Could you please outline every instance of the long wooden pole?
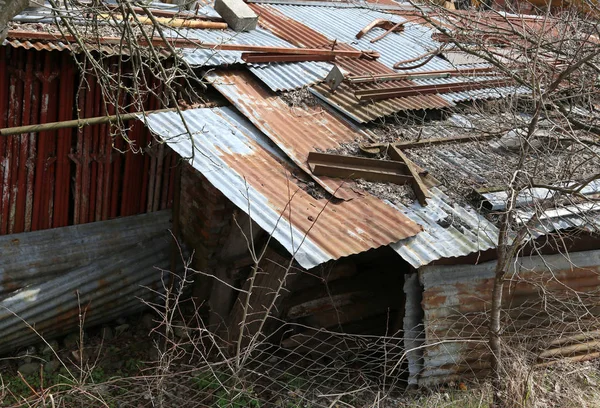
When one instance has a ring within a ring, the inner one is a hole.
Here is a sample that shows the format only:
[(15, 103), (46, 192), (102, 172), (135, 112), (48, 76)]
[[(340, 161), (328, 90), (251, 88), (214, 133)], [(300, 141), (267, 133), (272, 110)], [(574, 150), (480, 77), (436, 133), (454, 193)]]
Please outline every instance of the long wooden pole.
[(95, 117), (89, 118), (55, 122), (48, 122), (50, 123), (22, 126), (0, 129), (0, 136), (7, 136), (41, 132), (67, 128), (74, 128), (84, 126), (111, 123), (119, 121), (126, 121), (138, 119), (140, 115), (163, 112), (175, 111), (175, 108), (168, 108), (170, 109), (165, 109), (141, 112), (128, 113), (126, 114)]

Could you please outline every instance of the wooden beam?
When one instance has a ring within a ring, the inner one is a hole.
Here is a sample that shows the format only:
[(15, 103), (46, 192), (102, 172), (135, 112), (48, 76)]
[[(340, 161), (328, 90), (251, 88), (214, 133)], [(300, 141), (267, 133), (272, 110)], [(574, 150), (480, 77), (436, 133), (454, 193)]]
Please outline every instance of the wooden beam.
[(394, 146), (395, 145), (390, 144), (390, 149), (387, 151), (391, 158), (402, 162), (406, 164), (413, 178), (411, 182), (414, 191), (419, 203), (423, 206), (427, 205), (426, 199), (432, 197), (427, 187), (421, 178), (419, 173), (414, 164), (401, 150)]
[(246, 213), (239, 211), (231, 222), (231, 228), (225, 241), (220, 251), (217, 256), (217, 265), (214, 272), (216, 279), (213, 281), (208, 303), (210, 307), (209, 322), (209, 328), (215, 333), (220, 332), (224, 332), (228, 317), (238, 292), (235, 289), (235, 276), (232, 276), (231, 270), (234, 262), (250, 254), (249, 243), (253, 242), (258, 245), (256, 241), (260, 239), (260, 235), (264, 233), (262, 229), (255, 224)]
[[(284, 279), (283, 288), (287, 289), (291, 287), (301, 274), (297, 268), (293, 267), (288, 271), (287, 267), (291, 258), (281, 256), (271, 249), (268, 249), (258, 267), (256, 274), (250, 276), (243, 286), (243, 290), (237, 298), (229, 316), (227, 326), (230, 343), (236, 345), (242, 332), (241, 347), (245, 347), (253, 337), (260, 334), (268, 335), (272, 328), (272, 322), (267, 321), (262, 328), (262, 333), (259, 333), (262, 321), (269, 318), (267, 311), (271, 306), (271, 312), (270, 316), (279, 317), (281, 309), (280, 305), (289, 291), (283, 290), (276, 299), (276, 292)], [(246, 316), (244, 323), (244, 314)]]

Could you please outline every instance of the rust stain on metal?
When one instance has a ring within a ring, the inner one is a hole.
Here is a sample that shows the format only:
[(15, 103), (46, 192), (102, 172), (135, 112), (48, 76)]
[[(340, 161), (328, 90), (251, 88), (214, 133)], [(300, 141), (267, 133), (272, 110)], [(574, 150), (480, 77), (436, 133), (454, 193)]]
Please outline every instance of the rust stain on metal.
[[(600, 280), (600, 251), (572, 252), (568, 256), (560, 255), (533, 256), (518, 259), (509, 274), (516, 278), (506, 281), (503, 294), (503, 311), (506, 317), (505, 336), (526, 336), (533, 333), (539, 341), (531, 343), (534, 351), (540, 356), (538, 363), (547, 364), (556, 358), (567, 356), (582, 359), (599, 348), (576, 339), (569, 340), (569, 333), (586, 334), (580, 327), (598, 330), (598, 323), (592, 315), (571, 321), (563, 319), (578, 308), (589, 311), (598, 309), (598, 284)], [(422, 268), (420, 275), (424, 288), (422, 301), (426, 344), (445, 341), (445, 347), (425, 347), (423, 352), (424, 364), (419, 381), (423, 385), (444, 382), (456, 375), (472, 376), (489, 371), (486, 341), (495, 262), (476, 265), (430, 266)], [(448, 366), (449, 360), (457, 363)], [(472, 342), (481, 338), (482, 343)], [(579, 347), (568, 347), (576, 343)], [(468, 338), (471, 342), (463, 342)]]
[[(303, 174), (299, 174), (293, 167), (279, 161), (254, 141), (253, 154), (224, 153), (221, 157), (231, 169), (244, 177), (248, 184), (268, 200), (270, 207), (296, 228), (305, 233), (308, 238), (335, 259), (382, 246), (419, 233), (422, 229), (419, 225), (410, 220), (400, 212), (379, 199), (367, 194), (352, 200), (334, 203), (324, 198), (318, 200), (300, 186), (311, 180)], [(308, 130), (304, 135), (311, 135)]]
[[(413, 81), (402, 80), (373, 84), (359, 84), (351, 87), (347, 84), (343, 83), (332, 93), (325, 84), (318, 85), (314, 88), (321, 98), (326, 100), (359, 122), (365, 122), (403, 110), (436, 109), (449, 107), (450, 103), (436, 95), (424, 95), (390, 99), (383, 101), (373, 101), (367, 104), (359, 102), (354, 96), (354, 92), (358, 89), (370, 89), (375, 90), (416, 85)], [(325, 36), (297, 21), (285, 16), (273, 7), (268, 5), (248, 4), (259, 16), (259, 24), (268, 29), (281, 38), (299, 47), (324, 48), (346, 50), (356, 50), (348, 44), (336, 43)], [(396, 72), (379, 61), (360, 59), (337, 58), (336, 63), (349, 74), (358, 76), (369, 75), (396, 74)]]
[[(319, 107), (309, 107), (305, 108), (291, 107), (280, 98), (266, 89), (246, 71), (239, 71), (229, 70), (225, 72), (218, 72), (214, 85), (227, 98), (256, 126), (272, 140), (302, 169), (307, 173), (312, 174), (307, 164), (308, 153), (317, 149), (325, 150), (337, 148), (343, 143), (348, 143), (364, 139), (366, 135), (361, 131), (347, 122), (340, 120), (327, 111)], [(313, 177), (315, 181), (335, 196), (342, 199), (350, 199), (358, 197), (349, 184), (344, 183), (338, 179), (325, 177)]]
[[(171, 167), (163, 164), (172, 162), (174, 156), (169, 148), (161, 155), (140, 155), (129, 152), (123, 155), (113, 150), (109, 126), (93, 125), (80, 130), (67, 128), (0, 138), (0, 234), (33, 231), (101, 220), (159, 210), (170, 206), (169, 192)], [(0, 117), (0, 128), (70, 120), (74, 119), (76, 104), (83, 117), (89, 114), (104, 115), (100, 86), (94, 78), (88, 78), (89, 88), (76, 89), (76, 68), (70, 54), (3, 47), (0, 53), (0, 112), (8, 112)], [(140, 125), (132, 131), (131, 138), (138, 148), (145, 148), (152, 140), (151, 134)], [(157, 170), (151, 180), (146, 176), (151, 162)], [(111, 200), (124, 205), (110, 212)], [(123, 150), (128, 150), (119, 137), (113, 141)], [(74, 99), (78, 91), (81, 96), (80, 102)], [(153, 189), (147, 190), (148, 183), (153, 183)], [(153, 203), (146, 209), (146, 202)]]

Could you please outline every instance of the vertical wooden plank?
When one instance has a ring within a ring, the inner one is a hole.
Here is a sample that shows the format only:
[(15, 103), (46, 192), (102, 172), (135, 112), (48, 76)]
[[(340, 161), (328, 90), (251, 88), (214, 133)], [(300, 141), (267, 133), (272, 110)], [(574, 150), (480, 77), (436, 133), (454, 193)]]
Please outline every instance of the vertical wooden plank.
[[(299, 276), (298, 270), (291, 268), (286, 278), (286, 269), (291, 259), (279, 255), (269, 248), (260, 264), (253, 280), (251, 275), (246, 281), (243, 288), (246, 293), (240, 293), (230, 313), (227, 326), (230, 342), (236, 344), (242, 330), (242, 347), (246, 346), (255, 335), (268, 334), (272, 326), (268, 323), (263, 326), (260, 334), (261, 323), (264, 319), (268, 319), (267, 310), (271, 308), (269, 316), (277, 317), (279, 313), (279, 306), (290, 291), (281, 291), (276, 298), (276, 291), (284, 280), (283, 288), (290, 288)], [(245, 307), (248, 304), (245, 322), (242, 326)]]
[[(8, 108), (9, 76), (7, 69), (7, 53), (12, 49), (9, 47), (0, 47), (0, 127), (7, 127)], [(7, 138), (0, 138), (0, 231), (5, 231), (6, 218), (4, 216), (4, 209), (3, 205), (5, 192), (4, 177), (8, 159), (8, 151), (6, 150)]]

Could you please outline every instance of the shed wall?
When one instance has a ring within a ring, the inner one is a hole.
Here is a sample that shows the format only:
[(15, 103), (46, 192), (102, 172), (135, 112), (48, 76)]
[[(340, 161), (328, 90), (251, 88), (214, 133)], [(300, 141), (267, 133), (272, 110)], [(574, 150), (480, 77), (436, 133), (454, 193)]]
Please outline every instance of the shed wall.
[[(12, 136), (0, 137), (0, 235), (25, 232), (105, 220), (121, 216), (140, 214), (170, 207), (173, 195), (172, 183), (175, 158), (168, 147), (154, 143), (151, 135), (141, 123), (132, 124), (127, 134), (138, 152), (133, 152), (121, 137), (112, 137), (109, 125), (84, 126), (80, 129), (64, 129)], [(66, 52), (26, 50), (3, 46), (0, 50), (0, 128), (12, 127), (77, 119), (77, 111), (82, 118), (114, 114), (114, 107), (104, 106), (100, 87), (92, 76), (80, 83), (80, 76), (71, 55)], [(158, 109), (160, 101), (148, 99), (147, 109)]]
[[(573, 253), (520, 258), (513, 264), (504, 287), (503, 308), (503, 337), (505, 342), (522, 346), (533, 364), (547, 363), (558, 357), (584, 359), (593, 352), (598, 352), (598, 330), (600, 323), (597, 318), (600, 311), (600, 250)], [(419, 279), (423, 289), (422, 307), (424, 312), (424, 346), (421, 353), (409, 355), (413, 360), (411, 379), (418, 379), (419, 385), (429, 385), (464, 378), (481, 377), (489, 372), (487, 339), (495, 261), (476, 265), (428, 266), (419, 269)], [(422, 356), (424, 366), (419, 370), (418, 359)]]

